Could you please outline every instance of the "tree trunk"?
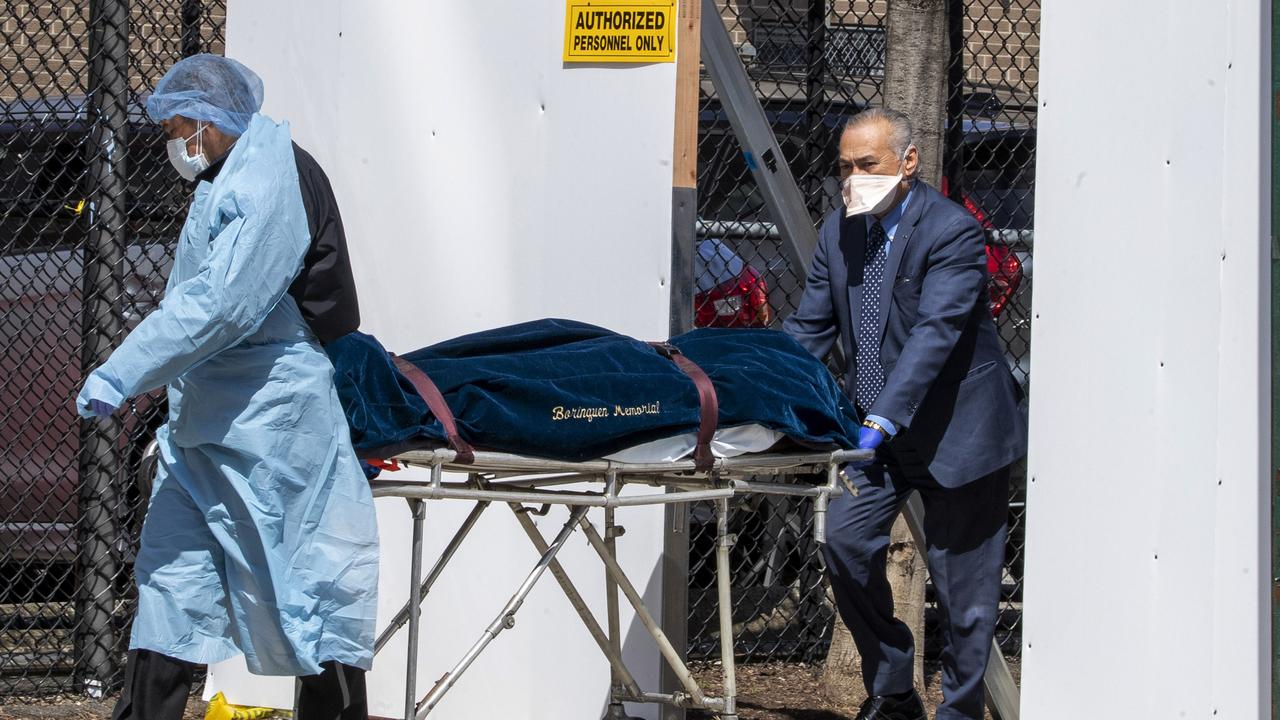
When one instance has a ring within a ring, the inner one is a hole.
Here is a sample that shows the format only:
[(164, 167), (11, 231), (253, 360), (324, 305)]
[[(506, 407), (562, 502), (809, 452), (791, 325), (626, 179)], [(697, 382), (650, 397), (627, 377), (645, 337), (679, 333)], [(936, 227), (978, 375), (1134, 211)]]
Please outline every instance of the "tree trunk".
[(924, 556), (914, 542), (905, 517), (900, 514), (895, 521), (891, 533), (886, 572), (894, 599), (895, 615), (906, 623), (911, 629), (916, 650), (914, 658), (913, 682), (916, 688), (923, 693), (924, 687), (923, 659), (924, 655), (924, 622), (926, 565)]
[[(913, 683), (920, 690), (924, 689), (923, 666), (923, 625), (926, 565), (923, 557), (917, 550), (904, 517), (899, 514), (891, 530), (888, 552), (886, 574), (893, 592), (895, 615), (911, 627), (917, 649)], [(861, 660), (849, 630), (837, 615), (834, 626), (831, 644), (819, 684), (819, 692), (827, 701), (844, 706), (857, 706), (867, 697), (861, 675)]]
[[(838, 706), (856, 706), (867, 698), (861, 676), (861, 666), (860, 657), (849, 630), (838, 614), (834, 622), (831, 643), (819, 682), (819, 692), (825, 701)], [(828, 596), (834, 606), (834, 599), (831, 595), (831, 589), (828, 584)]]
[(886, 17), (887, 39), (884, 90), (885, 106), (906, 113), (912, 120), (915, 127), (915, 143), (921, 156), (920, 178), (936, 187), (942, 178), (943, 141), (946, 112), (948, 70), (950, 58), (950, 41), (948, 35), (946, 0), (890, 0)]

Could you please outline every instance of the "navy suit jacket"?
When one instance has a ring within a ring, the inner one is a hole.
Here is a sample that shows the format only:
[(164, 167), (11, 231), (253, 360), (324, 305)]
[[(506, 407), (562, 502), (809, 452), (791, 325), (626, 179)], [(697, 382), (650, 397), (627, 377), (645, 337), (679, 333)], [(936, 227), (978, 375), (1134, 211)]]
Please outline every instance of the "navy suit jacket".
[[(979, 224), (965, 209), (919, 181), (892, 240), (882, 285), (879, 318), (880, 358), (886, 373), (886, 384), (867, 414), (883, 416), (901, 428), (892, 443), (908, 445), (925, 460), (933, 477), (944, 487), (958, 487), (1006, 466), (1025, 454), (1027, 427), (1017, 406), (1021, 392), (1008, 369), (988, 307), (984, 234)], [(866, 224), (864, 215), (845, 218), (842, 206), (824, 220), (799, 308), (786, 319), (783, 329), (817, 357), (824, 358), (839, 337), (849, 364), (845, 386), (851, 398), (857, 375), (857, 323), (861, 310)]]

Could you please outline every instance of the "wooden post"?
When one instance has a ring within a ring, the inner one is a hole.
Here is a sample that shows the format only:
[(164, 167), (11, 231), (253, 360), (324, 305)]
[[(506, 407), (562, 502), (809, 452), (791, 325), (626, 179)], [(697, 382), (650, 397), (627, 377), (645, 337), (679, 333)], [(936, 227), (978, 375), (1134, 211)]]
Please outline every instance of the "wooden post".
[[(678, 0), (678, 24), (676, 28), (676, 88), (674, 125), (672, 219), (672, 245), (670, 287), (669, 332), (673, 336), (692, 329), (694, 313), (693, 302), (694, 293), (693, 260), (696, 248), (697, 200), (696, 188), (701, 44), (700, 40), (701, 0)], [(689, 539), (687, 529), (688, 504), (668, 504), (665, 508), (662, 623), (664, 631), (683, 657), (687, 647), (687, 628)], [(667, 664), (662, 664), (661, 691), (670, 693), (682, 689), (681, 683)], [(684, 720), (684, 709), (663, 706), (661, 720)]]
[(678, 24), (676, 30), (676, 89), (674, 127), (671, 298), (669, 325), (670, 334), (675, 335), (693, 329), (693, 254), (696, 245), (697, 201), (696, 191), (700, 65), (700, 31), (701, 3), (697, 0), (678, 0)]
[(701, 3), (693, 0), (680, 0), (679, 5), (677, 36), (675, 131), (673, 173), (673, 188), (696, 188), (697, 161), (696, 157), (697, 145), (700, 69), (700, 37)]

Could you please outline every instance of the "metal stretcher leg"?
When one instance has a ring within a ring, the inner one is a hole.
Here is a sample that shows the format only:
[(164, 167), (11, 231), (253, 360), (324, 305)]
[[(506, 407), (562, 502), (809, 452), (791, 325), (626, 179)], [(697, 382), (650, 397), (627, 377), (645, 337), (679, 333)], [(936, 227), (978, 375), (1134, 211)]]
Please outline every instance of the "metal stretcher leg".
[[(564, 593), (603, 653), (610, 662), (612, 668), (628, 697), (638, 698), (643, 694), (637, 682), (626, 667), (620, 653), (615, 653), (608, 637), (596, 621), (585, 601), (572, 582), (558, 560), (552, 560), (549, 569), (560, 585)], [(510, 505), (521, 525), (540, 554), (547, 552), (548, 546), (527, 513), (522, 511), (522, 505), (512, 503)]]
[(418, 580), (421, 576), (423, 549), (423, 537), (425, 514), (425, 501), (412, 498), (409, 502), (413, 519), (410, 583), (410, 594), (408, 604), (408, 640), (406, 682), (405, 720), (413, 720), (415, 716), (416, 684), (418, 657), (418, 644), (420, 633), (421, 590)]
[(723, 676), (723, 693), (724, 706), (720, 716), (724, 720), (737, 720), (736, 707), (736, 671), (734, 651), (731, 587), (729, 552), (734, 539), (728, 532), (728, 499), (716, 500), (717, 526), (716, 561), (717, 577), (718, 606)]
[[(491, 502), (483, 501), (477, 503), (460, 528), (455, 534), (420, 586), (419, 600), (424, 599), (444, 569), (474, 526), (480, 515)], [(376, 641), (374, 651), (375, 655), (380, 652), (400, 628), (406, 624), (410, 617), (410, 602), (406, 601)]]
[(516, 613), (538, 580), (547, 569), (579, 523), (584, 520), (588, 506), (577, 506), (571, 512), (570, 517), (524, 581), (479, 639), (456, 666), (442, 677), (418, 706), (416, 720), (423, 720), (485, 648), (504, 630), (514, 626)]
[[(707, 698), (697, 684), (690, 671), (645, 605), (642, 598), (621, 568), (614, 556), (610, 555), (607, 545), (591, 523), (584, 518), (579, 522), (590, 544), (604, 563), (607, 571), (633, 607), (637, 616), (657, 645), (661, 654), (670, 666), (688, 695), (687, 703), (692, 706), (718, 710), (722, 707), (718, 699)], [(686, 706), (685, 698), (675, 699), (676, 704)]]
[[(618, 657), (622, 656), (617, 583), (610, 574), (605, 572), (607, 619), (611, 652)], [(623, 689), (616, 669), (611, 667), (611, 700), (603, 720), (639, 720), (627, 715), (620, 699)], [(608, 553), (616, 558), (616, 538), (626, 531), (615, 523), (615, 508), (608, 507), (604, 510), (605, 522), (604, 540)], [(607, 479), (606, 493), (614, 494), (618, 491), (616, 475), (610, 474)]]

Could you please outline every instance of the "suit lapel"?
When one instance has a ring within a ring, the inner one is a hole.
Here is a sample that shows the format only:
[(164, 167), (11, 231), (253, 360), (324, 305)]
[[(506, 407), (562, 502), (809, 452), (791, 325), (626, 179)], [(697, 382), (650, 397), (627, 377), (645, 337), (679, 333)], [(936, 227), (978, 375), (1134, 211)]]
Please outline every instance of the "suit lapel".
[(892, 301), (892, 291), (896, 283), (899, 268), (909, 242), (922, 216), (925, 203), (925, 192), (912, 192), (911, 201), (905, 209), (902, 219), (898, 223), (886, 262), (880, 297), (877, 337), (882, 341), (886, 327), (889, 308)]
[(840, 244), (846, 267), (846, 278), (845, 289), (849, 310), (849, 321), (852, 333), (849, 338), (849, 345), (856, 348), (857, 325), (862, 303), (862, 289), (866, 243), (866, 227), (864, 217), (860, 215), (841, 219)]

